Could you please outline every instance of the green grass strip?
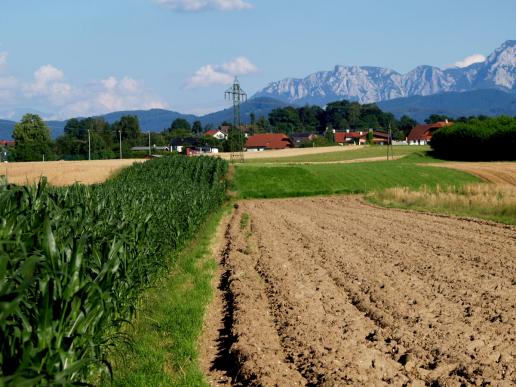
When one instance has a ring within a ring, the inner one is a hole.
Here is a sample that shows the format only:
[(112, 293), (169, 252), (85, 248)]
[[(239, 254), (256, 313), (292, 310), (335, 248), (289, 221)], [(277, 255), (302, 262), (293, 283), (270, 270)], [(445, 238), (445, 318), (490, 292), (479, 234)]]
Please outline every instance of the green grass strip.
[[(364, 146), (353, 148), (350, 146), (345, 146), (351, 149), (345, 150), (325, 153), (285, 157), (275, 157), (259, 159), (249, 159), (245, 162), (251, 164), (276, 163), (287, 163), (318, 162), (334, 162), (368, 158), (383, 157), (387, 156), (387, 146)], [(404, 156), (429, 151), (431, 147), (427, 146), (393, 146), (393, 156)]]
[[(132, 343), (129, 347), (118, 348), (112, 359), (114, 377), (113, 386), (200, 386), (207, 385), (198, 363), (198, 344), (202, 329), (205, 311), (212, 298), (212, 289), (211, 282), (218, 264), (212, 255), (212, 242), (223, 215), (229, 211), (230, 206), (226, 206), (209, 217), (198, 233), (196, 239), (180, 253), (166, 276), (158, 281), (156, 285), (144, 293), (138, 313), (127, 333)], [(105, 384), (110, 384), (106, 379)]]
[(273, 198), (339, 194), (366, 193), (394, 187), (406, 187), (414, 189), (424, 186), (432, 187), (459, 186), (466, 184), (480, 182), (478, 178), (467, 173), (455, 170), (418, 165), (414, 162), (424, 161), (425, 158), (415, 157), (412, 162), (403, 161), (375, 162), (348, 164), (308, 164), (304, 165), (264, 166), (245, 165), (236, 167), (233, 183), (233, 188), (241, 198)]

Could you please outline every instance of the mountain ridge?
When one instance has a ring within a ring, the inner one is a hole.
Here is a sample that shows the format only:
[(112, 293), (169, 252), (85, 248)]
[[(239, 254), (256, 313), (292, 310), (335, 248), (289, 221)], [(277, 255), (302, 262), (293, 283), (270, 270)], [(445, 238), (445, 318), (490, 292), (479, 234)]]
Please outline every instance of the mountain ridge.
[(516, 40), (508, 40), (487, 57), (485, 62), (473, 64), (464, 68), (455, 67), (444, 69), (435, 66), (421, 65), (404, 74), (391, 69), (375, 66), (348, 66), (336, 65), (333, 70), (315, 72), (303, 78), (286, 78), (280, 81), (272, 82), (266, 87), (256, 93), (253, 97), (267, 97), (274, 98), (287, 103), (324, 105), (332, 101), (343, 99), (365, 103), (379, 102), (397, 98), (410, 97), (418, 95), (426, 96), (446, 92), (463, 92), (481, 89), (488, 89), (493, 88), (516, 93)]

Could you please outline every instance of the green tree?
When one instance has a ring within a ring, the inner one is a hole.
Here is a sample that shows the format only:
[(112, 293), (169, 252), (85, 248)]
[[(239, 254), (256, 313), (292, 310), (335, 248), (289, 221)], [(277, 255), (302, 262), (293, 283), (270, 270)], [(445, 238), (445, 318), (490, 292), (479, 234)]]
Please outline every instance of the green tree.
[(192, 126), (192, 132), (196, 134), (201, 134), (203, 131), (202, 123), (198, 120), (195, 120)]
[(123, 140), (130, 140), (133, 142), (141, 137), (141, 131), (139, 121), (137, 116), (128, 115), (120, 117), (120, 119), (112, 124), (112, 129), (117, 137), (120, 130)]
[(192, 129), (190, 124), (186, 119), (180, 118), (176, 118), (172, 123), (169, 129), (170, 133), (176, 130), (183, 130), (191, 132)]
[(40, 161), (44, 158), (46, 160), (51, 160), (55, 159), (55, 153), (53, 149), (53, 144), (50, 133), (50, 130), (39, 116), (34, 114), (26, 114), (19, 123), (16, 124), (13, 133), (13, 137), (16, 142), (15, 157), (17, 161)]
[(425, 123), (428, 124), (432, 124), (448, 120), (448, 121), (452, 121), (452, 119), (446, 115), (432, 114), (426, 120), (425, 118)]

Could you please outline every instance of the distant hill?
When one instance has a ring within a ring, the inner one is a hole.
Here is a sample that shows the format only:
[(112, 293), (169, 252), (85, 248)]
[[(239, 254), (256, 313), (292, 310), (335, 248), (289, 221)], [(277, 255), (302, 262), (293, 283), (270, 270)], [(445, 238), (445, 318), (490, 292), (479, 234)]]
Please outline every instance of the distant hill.
[(14, 121), (4, 120), (0, 119), (0, 139), (11, 139), (11, 135), (13, 130), (16, 123)]
[[(262, 115), (268, 118), (268, 114), (274, 109), (292, 105), (272, 98), (262, 97), (257, 97), (249, 100), (241, 105), (241, 117), (242, 123), (250, 123), (250, 114), (254, 113), (257, 119)], [(224, 121), (233, 122), (233, 107), (214, 113), (208, 114), (199, 118), (203, 125), (210, 124), (217, 125)]]
[[(118, 120), (125, 115), (134, 115), (138, 117), (142, 131), (147, 131), (160, 132), (169, 127), (174, 120), (178, 118), (182, 118), (192, 123), (196, 120), (200, 120), (204, 125), (209, 124), (217, 126), (224, 121), (233, 122), (233, 112), (232, 107), (221, 111), (202, 116), (198, 116), (161, 109), (142, 110), (130, 111), (122, 111), (105, 114), (97, 117), (105, 119), (108, 123), (112, 123)], [(241, 105), (241, 114), (243, 123), (250, 123), (250, 114), (254, 112), (257, 119), (263, 114), (266, 118), (273, 109), (287, 106), (288, 104), (269, 98), (254, 98)], [(51, 130), (51, 134), (54, 139), (63, 134), (67, 120), (62, 121), (47, 121), (46, 123)], [(0, 120), (0, 138), (10, 139), (15, 123), (14, 121)]]
[(432, 114), (440, 114), (452, 117), (469, 116), (482, 114), (489, 116), (505, 115), (516, 116), (516, 96), (515, 94), (493, 89), (487, 90), (478, 90), (460, 93), (456, 92), (444, 93), (427, 96), (418, 96), (401, 98), (380, 102), (377, 105), (384, 111), (391, 112), (398, 118), (403, 115), (407, 115), (420, 122)]
[(150, 110), (122, 111), (107, 114), (100, 116), (106, 120), (110, 124), (118, 120), (125, 115), (134, 115), (138, 117), (142, 131), (148, 131), (159, 132), (169, 127), (174, 120), (178, 118), (182, 118), (185, 119), (191, 123), (199, 118), (194, 115), (182, 114), (177, 112), (161, 109), (152, 109)]

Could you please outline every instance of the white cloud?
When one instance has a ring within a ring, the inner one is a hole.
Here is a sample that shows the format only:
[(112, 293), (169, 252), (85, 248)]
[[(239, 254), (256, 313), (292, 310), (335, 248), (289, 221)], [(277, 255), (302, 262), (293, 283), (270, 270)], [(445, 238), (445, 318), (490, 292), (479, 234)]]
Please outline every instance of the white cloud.
[(192, 12), (197, 12), (207, 10), (219, 10), (226, 11), (247, 9), (252, 8), (252, 4), (243, 0), (155, 0), (159, 4), (165, 6), (175, 11)]
[(454, 66), (460, 68), (464, 68), (469, 66), (475, 63), (479, 63), (484, 62), (486, 61), (486, 57), (483, 55), (479, 54), (475, 54), (470, 56), (469, 56), (460, 61), (454, 63)]
[(186, 81), (185, 86), (187, 88), (194, 88), (220, 84), (221, 85), (230, 84), (233, 80), (235, 76), (256, 73), (259, 69), (245, 57), (237, 57), (231, 61), (220, 65), (214, 65), (210, 64), (203, 66), (191, 77)]
[(4, 51), (5, 52), (0, 52), (0, 68), (5, 65), (7, 64), (8, 53)]
[(62, 81), (64, 78), (64, 72), (61, 70), (51, 65), (44, 65), (34, 72), (34, 82), (31, 84), (25, 87), (25, 91), (30, 97), (35, 96), (46, 96), (52, 98), (58, 99), (69, 96), (72, 92), (72, 87), (68, 84)]
[(42, 111), (54, 112), (49, 116), (43, 118), (48, 119), (63, 119), (80, 116), (92, 116), (119, 110), (129, 110), (159, 108), (165, 108), (169, 106), (146, 88), (143, 83), (127, 76), (118, 79), (112, 76), (105, 79), (80, 85), (73, 85), (65, 82), (65, 75), (64, 71), (52, 65), (48, 64), (41, 67), (34, 72), (34, 79), (30, 82), (24, 82), (12, 76), (0, 76), (0, 118), (8, 116), (13, 110), (28, 107)]

